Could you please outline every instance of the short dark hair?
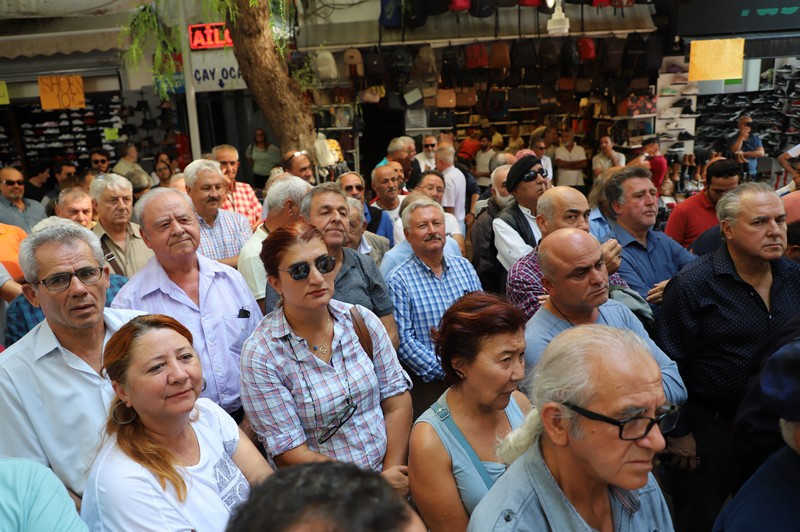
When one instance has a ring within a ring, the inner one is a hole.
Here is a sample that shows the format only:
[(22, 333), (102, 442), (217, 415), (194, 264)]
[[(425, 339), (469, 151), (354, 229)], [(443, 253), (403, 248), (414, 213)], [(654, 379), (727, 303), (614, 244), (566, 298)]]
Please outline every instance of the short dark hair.
[(727, 159), (720, 159), (708, 165), (706, 172), (707, 184), (710, 184), (710, 181), (715, 178), (721, 178), (725, 179), (730, 177), (741, 176), (741, 165), (733, 160)]
[(103, 148), (97, 147), (98, 148), (93, 148), (89, 153), (90, 157), (93, 155), (101, 155), (109, 159), (111, 158), (110, 152), (107, 150)]
[(438, 330), (432, 328), (431, 333), (435, 351), (441, 362), (445, 375), (445, 379), (448, 384), (455, 384), (463, 380), (456, 372), (452, 364), (453, 358), (463, 358), (471, 362), (478, 354), (482, 342), (488, 338), (499, 334), (512, 333), (523, 330), (527, 321), (523, 312), (503, 298), (497, 295), (476, 291), (462, 297), (450, 306), (442, 317)]
[(234, 512), (228, 525), (227, 532), (259, 532), (267, 530), (277, 532), (293, 529), (299, 525), (325, 524), (325, 530), (347, 530), (369, 532), (385, 531), (390, 532), (404, 530), (412, 517), (412, 510), (378, 473), (361, 469), (353, 464), (341, 462), (315, 462), (279, 469), (262, 483), (253, 489), (247, 501)]
[(72, 163), (66, 160), (61, 160), (63, 161), (54, 162), (52, 166), (52, 171), (53, 175), (61, 173), (64, 167), (70, 167), (74, 169), (76, 167)]
[(481, 140), (485, 138), (490, 141), (491, 141), (491, 137), (490, 135), (486, 133), (482, 133), (479, 138)]
[(787, 245), (796, 245), (800, 246), (800, 220), (791, 222), (787, 226)]
[(421, 173), (418, 180), (416, 184), (419, 185), (419, 184), (425, 176), (430, 175), (434, 175), (438, 177), (442, 180), (443, 184), (447, 184), (446, 183), (445, 179), (442, 173), (436, 170), (426, 170)]

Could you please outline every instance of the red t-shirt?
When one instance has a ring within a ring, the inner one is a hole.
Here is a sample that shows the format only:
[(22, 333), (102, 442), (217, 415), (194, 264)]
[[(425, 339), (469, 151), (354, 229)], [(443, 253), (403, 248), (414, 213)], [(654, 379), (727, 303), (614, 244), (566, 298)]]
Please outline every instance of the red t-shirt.
[(666, 175), (668, 165), (666, 159), (663, 155), (656, 155), (649, 159), (650, 169), (652, 176), (652, 180), (656, 188), (658, 190)]
[(480, 142), (468, 136), (461, 144), (458, 151), (458, 156), (466, 159), (473, 160), (477, 153), (480, 148)]
[(718, 224), (715, 207), (710, 203), (706, 191), (705, 190), (677, 204), (670, 215), (664, 232), (686, 249), (703, 233), (710, 228)]

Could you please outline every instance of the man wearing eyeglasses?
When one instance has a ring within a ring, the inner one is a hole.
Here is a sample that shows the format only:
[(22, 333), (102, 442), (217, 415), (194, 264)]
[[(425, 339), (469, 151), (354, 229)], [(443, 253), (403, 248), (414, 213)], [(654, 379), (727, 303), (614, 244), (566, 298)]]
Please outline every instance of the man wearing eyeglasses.
[(722, 194), (737, 187), (740, 179), (741, 166), (730, 159), (721, 159), (709, 164), (706, 173), (706, 185), (703, 191), (677, 204), (669, 216), (665, 233), (685, 248), (689, 248), (699, 236), (712, 227), (718, 226), (719, 222), (716, 213), (716, 205)]
[(225, 144), (216, 146), (212, 150), (212, 156), (220, 165), (227, 186), (227, 190), (220, 207), (227, 210), (241, 214), (247, 218), (252, 228), (258, 227), (262, 220), (262, 205), (259, 201), (253, 189), (248, 183), (238, 182), (236, 178), (240, 164), (238, 150), (233, 146)]
[(548, 187), (549, 181), (540, 161), (534, 156), (528, 155), (515, 162), (508, 172), (506, 187), (509, 193), (514, 197), (515, 201), (503, 210), (492, 222), (494, 234), (494, 244), (497, 250), (497, 259), (506, 271), (516, 262), (533, 249), (541, 238), (541, 233), (536, 222), (536, 216), (538, 199)]
[(354, 172), (349, 172), (341, 175), (336, 181), (348, 197), (357, 199), (362, 203), (364, 212), (364, 217), (367, 223), (366, 231), (385, 237), (389, 240), (390, 247), (394, 245), (392, 221), (387, 212), (376, 206), (371, 206), (366, 204), (364, 193), (366, 189), (364, 179), (358, 174)]
[(109, 168), (111, 156), (109, 152), (103, 148), (93, 148), (90, 152), (90, 164), (92, 169), (96, 169), (102, 173), (107, 173)]
[(311, 182), (313, 178), (313, 166), (306, 150), (291, 150), (283, 154), (283, 161), (282, 166), (285, 171), (291, 174), (301, 178), (309, 182)]
[(639, 320), (625, 305), (610, 299), (608, 291), (609, 281), (603, 249), (597, 239), (583, 228), (565, 228), (554, 231), (542, 240), (537, 253), (542, 275), (541, 283), (549, 296), (527, 323), (525, 333), (526, 341), (525, 356), (528, 373), (533, 370), (550, 342), (561, 332), (573, 327), (585, 324), (600, 324), (632, 331), (646, 342), (649, 351), (659, 366), (664, 392), (671, 403), (680, 404), (686, 401), (687, 393), (676, 364), (653, 342)]
[(0, 359), (0, 424), (4, 432), (0, 442), (0, 455), (34, 460), (51, 468), (64, 484), (79, 506), (89, 468), (98, 448), (114, 393), (110, 381), (101, 375), (103, 348), (112, 334), (133, 317), (142, 312), (104, 308), (110, 273), (98, 238), (87, 229), (69, 221), (60, 221), (30, 235), (22, 244), (20, 252), (21, 264), (27, 284), (22, 287), (27, 300), (43, 312), (46, 319), (5, 351)]
[(17, 226), (29, 234), (37, 223), (46, 217), (45, 210), (41, 203), (23, 197), (25, 188), (25, 181), (21, 172), (11, 167), (0, 168), (0, 214), (0, 223)]
[(664, 434), (675, 426), (679, 410), (664, 394), (659, 369), (641, 338), (629, 331), (600, 325), (579, 325), (562, 333), (551, 342), (537, 367), (537, 378), (529, 395), (535, 409), (524, 425), (500, 444), (498, 455), (503, 462), (511, 464), (473, 511), (467, 531), (472, 532), (511, 530), (615, 530), (620, 531), (673, 530), (669, 509), (652, 472), (654, 455), (665, 448)]
[(173, 189), (159, 187), (143, 196), (136, 204), (136, 214), (141, 223), (142, 237), (155, 255), (140, 272), (133, 276), (114, 299), (113, 308), (128, 308), (176, 316), (192, 333), (195, 348), (201, 361), (206, 387), (201, 395), (211, 399), (229, 413), (239, 424), (244, 417), (239, 394), (239, 359), (244, 340), (253, 332), (263, 315), (241, 274), (233, 268), (209, 259), (198, 252), (201, 231), (192, 206), (184, 194)]

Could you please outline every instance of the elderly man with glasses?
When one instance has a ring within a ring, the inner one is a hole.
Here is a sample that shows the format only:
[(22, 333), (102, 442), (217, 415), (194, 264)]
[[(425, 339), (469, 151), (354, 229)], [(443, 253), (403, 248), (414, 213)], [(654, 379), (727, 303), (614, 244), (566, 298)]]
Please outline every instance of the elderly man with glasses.
[(665, 396), (658, 367), (641, 338), (629, 331), (600, 325), (581, 325), (563, 332), (551, 342), (537, 366), (529, 396), (535, 408), (521, 428), (512, 432), (501, 443), (498, 453), (503, 462), (511, 464), (472, 513), (468, 531), (481, 532), (492, 530), (606, 530), (629, 531), (673, 529), (669, 509), (651, 471), (655, 454), (665, 448), (664, 434), (674, 428), (680, 410)]
[(45, 320), (5, 351), (0, 359), (0, 423), (5, 433), (0, 440), (0, 455), (34, 460), (52, 469), (79, 505), (89, 468), (97, 450), (114, 393), (110, 381), (101, 375), (102, 359), (105, 343), (120, 327), (140, 312), (104, 308), (110, 273), (98, 237), (87, 229), (67, 220), (58, 220), (50, 226), (29, 236), (21, 245), (20, 262), (27, 284), (22, 287), (26, 299), (44, 313)]

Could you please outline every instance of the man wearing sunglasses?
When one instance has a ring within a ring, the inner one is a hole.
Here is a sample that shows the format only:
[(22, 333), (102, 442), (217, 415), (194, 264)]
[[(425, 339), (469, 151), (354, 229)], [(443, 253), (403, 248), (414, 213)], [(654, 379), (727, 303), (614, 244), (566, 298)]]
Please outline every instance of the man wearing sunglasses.
[(665, 446), (664, 434), (674, 428), (680, 410), (664, 396), (659, 369), (641, 338), (629, 331), (600, 325), (579, 325), (557, 336), (542, 355), (529, 397), (535, 409), (522, 427), (501, 443), (498, 453), (503, 462), (511, 464), (472, 513), (468, 532), (480, 532), (491, 530), (615, 530), (622, 531), (673, 530), (669, 509), (651, 471), (653, 459)]
[(536, 222), (537, 202), (549, 185), (548, 177), (538, 158), (528, 155), (515, 162), (509, 171), (506, 181), (506, 189), (516, 200), (506, 208), (492, 221), (494, 236), (494, 244), (497, 250), (497, 259), (507, 272), (515, 262), (533, 249), (541, 238), (541, 233)]
[(526, 366), (528, 372), (532, 371), (550, 342), (562, 331), (584, 324), (601, 324), (632, 331), (646, 342), (649, 351), (659, 367), (665, 396), (673, 404), (683, 404), (688, 396), (676, 364), (653, 342), (637, 317), (622, 303), (609, 299), (609, 281), (603, 249), (597, 240), (585, 228), (564, 228), (554, 231), (542, 240), (537, 253), (542, 275), (541, 283), (549, 296), (528, 322), (525, 329), (526, 346), (525, 350)]
[(438, 144), (437, 137), (433, 135), (425, 135), (422, 140), (422, 145), (423, 149), (422, 153), (418, 153), (415, 157), (420, 167), (421, 171), (435, 170), (435, 155)]
[(104, 308), (110, 273), (98, 237), (89, 230), (70, 221), (57, 220), (53, 224), (31, 235), (22, 242), (20, 253), (22, 269), (27, 283), (23, 288), (24, 297), (43, 312), (45, 319), (3, 353), (0, 359), (0, 419), (4, 432), (0, 442), (0, 455), (34, 460), (51, 468), (79, 505), (89, 468), (95, 456), (108, 415), (109, 402), (114, 396), (110, 381), (101, 375), (103, 352), (106, 341), (124, 324), (142, 312)]
[(244, 417), (239, 394), (239, 358), (244, 341), (253, 331), (262, 317), (262, 313), (241, 274), (234, 269), (205, 257), (198, 252), (201, 233), (198, 220), (184, 194), (173, 189), (159, 187), (143, 196), (136, 204), (136, 214), (141, 223), (142, 238), (155, 255), (140, 272), (133, 276), (114, 299), (113, 308), (128, 308), (176, 316), (192, 333), (195, 348), (201, 361), (206, 387), (201, 396), (211, 399), (228, 412), (239, 424)]
[(724, 193), (737, 187), (740, 181), (741, 165), (729, 159), (721, 159), (709, 164), (706, 174), (706, 185), (703, 191), (677, 204), (670, 214), (665, 231), (667, 235), (686, 248), (690, 248), (696, 239), (710, 228), (718, 226), (719, 222), (716, 213), (716, 204)]
[(23, 197), (25, 188), (25, 181), (21, 172), (11, 167), (0, 168), (0, 223), (17, 226), (29, 234), (37, 223), (46, 217), (45, 210), (41, 203)]
[(338, 177), (337, 182), (346, 195), (350, 197), (358, 200), (362, 203), (364, 212), (364, 217), (367, 223), (366, 230), (389, 240), (390, 247), (394, 245), (392, 221), (388, 213), (380, 208), (376, 206), (367, 205), (365, 199), (365, 192), (366, 188), (364, 180), (362, 176), (354, 172), (348, 172)]
[(90, 164), (92, 169), (96, 169), (102, 173), (107, 173), (110, 165), (111, 156), (109, 152), (103, 148), (93, 148), (90, 152)]

